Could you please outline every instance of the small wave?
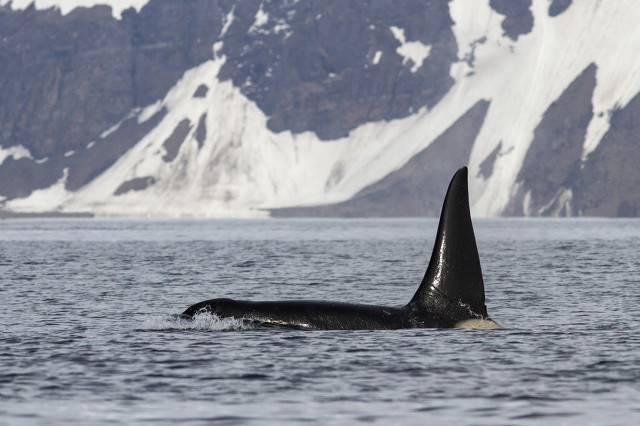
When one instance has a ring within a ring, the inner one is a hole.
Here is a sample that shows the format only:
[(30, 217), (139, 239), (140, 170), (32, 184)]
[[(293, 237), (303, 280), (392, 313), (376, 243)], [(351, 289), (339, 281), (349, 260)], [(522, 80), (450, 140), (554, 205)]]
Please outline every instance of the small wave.
[(257, 262), (252, 260), (248, 260), (242, 262), (236, 263), (232, 265), (233, 267), (242, 268), (248, 268), (256, 266)]
[(221, 318), (216, 315), (208, 313), (201, 313), (196, 315), (191, 319), (184, 318), (179, 315), (165, 315), (149, 318), (146, 320), (138, 330), (142, 331), (161, 330), (196, 330), (219, 331), (227, 331), (254, 330), (260, 328), (260, 323), (245, 319), (225, 318)]

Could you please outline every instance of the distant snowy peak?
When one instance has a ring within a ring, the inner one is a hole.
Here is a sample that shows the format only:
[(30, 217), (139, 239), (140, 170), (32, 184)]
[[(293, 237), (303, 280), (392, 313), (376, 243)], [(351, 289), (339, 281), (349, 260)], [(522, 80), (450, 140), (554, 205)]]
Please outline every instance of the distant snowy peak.
[(0, 0), (0, 6), (10, 5), (13, 10), (22, 10), (28, 8), (32, 3), (37, 10), (43, 10), (53, 8), (59, 9), (62, 15), (66, 15), (73, 10), (79, 7), (89, 8), (98, 5), (103, 5), (110, 6), (112, 10), (112, 14), (116, 19), (120, 19), (123, 11), (130, 8), (134, 8), (137, 12), (146, 4), (151, 0)]

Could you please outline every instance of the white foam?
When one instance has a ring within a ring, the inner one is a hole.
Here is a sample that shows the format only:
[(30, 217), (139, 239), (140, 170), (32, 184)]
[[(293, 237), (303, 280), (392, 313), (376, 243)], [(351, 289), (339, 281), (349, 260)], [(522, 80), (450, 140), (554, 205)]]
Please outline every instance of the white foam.
[(195, 330), (218, 331), (228, 331), (251, 330), (258, 328), (258, 325), (254, 322), (242, 319), (228, 318), (223, 318), (207, 313), (202, 313), (194, 316), (193, 319), (184, 319), (174, 315), (170, 315), (156, 316), (146, 319), (140, 328), (146, 330)]

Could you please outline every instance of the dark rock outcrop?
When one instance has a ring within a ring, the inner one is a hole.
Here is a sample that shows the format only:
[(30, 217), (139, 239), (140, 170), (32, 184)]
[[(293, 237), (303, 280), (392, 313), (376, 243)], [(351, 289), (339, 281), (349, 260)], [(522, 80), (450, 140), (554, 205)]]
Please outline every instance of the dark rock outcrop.
[(163, 146), (167, 153), (163, 156), (163, 160), (167, 162), (171, 162), (176, 158), (180, 148), (191, 129), (191, 124), (188, 119), (184, 119), (175, 127), (171, 135), (163, 142)]
[(637, 130), (640, 126), (640, 92), (623, 108), (616, 109), (612, 114), (610, 121), (610, 127), (598, 146), (588, 157), (581, 172), (574, 185), (574, 208), (577, 214), (585, 216), (628, 217), (637, 217), (640, 212), (640, 173), (639, 169), (640, 161), (640, 134)]
[(201, 84), (196, 90), (193, 95), (194, 98), (204, 98), (208, 92), (209, 89), (207, 85)]
[(522, 35), (530, 33), (533, 27), (534, 19), (530, 9), (531, 5), (531, 0), (490, 0), (490, 7), (498, 13), (505, 17), (501, 25), (504, 31), (504, 35), (515, 41)]
[(501, 140), (494, 150), (480, 163), (479, 168), (478, 177), (481, 177), (486, 180), (490, 177), (493, 173), (495, 162), (500, 154), (502, 149), (502, 142)]
[(554, 17), (559, 15), (565, 12), (572, 4), (572, 0), (553, 0), (549, 6), (548, 12), (549, 16)]
[(113, 195), (119, 195), (124, 194), (131, 191), (140, 191), (145, 189), (155, 183), (155, 178), (151, 176), (147, 176), (145, 177), (135, 178), (122, 183), (116, 190)]
[(206, 122), (207, 114), (203, 114), (200, 118), (195, 133), (195, 138), (198, 144), (199, 148), (202, 148), (206, 139), (207, 131), (206, 126)]
[(563, 190), (569, 188), (580, 171), (580, 166), (586, 129), (593, 115), (592, 97), (596, 82), (596, 65), (591, 64), (569, 85), (557, 100), (550, 105), (534, 132), (534, 136), (517, 178), (518, 191), (512, 198), (504, 213), (506, 215), (528, 215), (571, 215), (571, 211), (564, 211), (564, 201), (556, 199)]
[(32, 191), (49, 187), (64, 176), (66, 170), (67, 177), (65, 187), (70, 190), (76, 190), (89, 182), (113, 164), (134, 144), (156, 126), (165, 115), (167, 111), (161, 110), (142, 123), (138, 123), (138, 116), (133, 116), (123, 121), (114, 131), (83, 147), (77, 151), (72, 150), (65, 153), (56, 152), (42, 161), (26, 158), (15, 160), (11, 157), (7, 158), (0, 166), (0, 194), (10, 199), (28, 196)]
[[(446, 1), (392, 0), (366, 1), (322, 0), (294, 3), (284, 7), (282, 3), (263, 3), (252, 1), (238, 1), (234, 7), (235, 18), (223, 39), (224, 45), (220, 52), (229, 58), (219, 75), (223, 79), (230, 79), (249, 98), (255, 101), (269, 118), (268, 127), (275, 132), (290, 130), (295, 133), (311, 130), (324, 140), (342, 137), (362, 123), (404, 117), (422, 107), (435, 105), (454, 83), (449, 73), (450, 65), (457, 60), (457, 47)], [(404, 29), (406, 41), (418, 41), (431, 47), (429, 56), (415, 74), (395, 50), (400, 46), (390, 29), (391, 25)], [(253, 27), (256, 14), (261, 6), (269, 20), (260, 27)], [(380, 56), (378, 64), (374, 61), (377, 51)]]

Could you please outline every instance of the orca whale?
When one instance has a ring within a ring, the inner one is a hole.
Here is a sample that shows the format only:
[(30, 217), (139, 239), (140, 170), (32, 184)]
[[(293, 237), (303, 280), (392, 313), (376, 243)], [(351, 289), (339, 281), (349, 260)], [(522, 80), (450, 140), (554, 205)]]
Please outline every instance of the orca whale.
[(206, 313), (222, 318), (245, 319), (262, 325), (331, 330), (427, 328), (500, 328), (499, 324), (489, 318), (485, 304), (484, 283), (470, 213), (468, 193), (468, 169), (464, 167), (456, 172), (449, 185), (442, 209), (434, 247), (425, 275), (416, 293), (406, 306), (396, 307), (324, 301), (242, 301), (223, 298), (208, 300), (190, 306), (179, 317), (190, 319), (199, 314)]

